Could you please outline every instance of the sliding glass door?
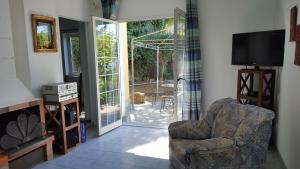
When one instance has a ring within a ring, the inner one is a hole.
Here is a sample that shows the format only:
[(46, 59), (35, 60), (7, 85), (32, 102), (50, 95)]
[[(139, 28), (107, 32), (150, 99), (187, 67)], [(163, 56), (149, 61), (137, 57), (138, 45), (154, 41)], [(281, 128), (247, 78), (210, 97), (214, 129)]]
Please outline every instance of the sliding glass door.
[(94, 42), (96, 57), (97, 92), (98, 98), (98, 118), (99, 136), (115, 128), (120, 126), (122, 124), (121, 117), (121, 103), (120, 76), (119, 52), (118, 33), (118, 23), (110, 20), (94, 17), (93, 16), (94, 38)]

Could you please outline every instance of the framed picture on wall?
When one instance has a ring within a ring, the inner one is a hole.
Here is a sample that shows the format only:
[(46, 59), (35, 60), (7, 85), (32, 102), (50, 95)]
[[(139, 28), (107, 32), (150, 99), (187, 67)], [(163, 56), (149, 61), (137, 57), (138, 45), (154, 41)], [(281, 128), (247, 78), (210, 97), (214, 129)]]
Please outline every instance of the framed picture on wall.
[[(296, 48), (295, 57), (294, 64), (300, 66), (300, 36), (296, 36)], [(298, 25), (296, 31), (297, 31), (296, 34), (299, 35), (300, 35), (300, 25)]]
[(32, 20), (32, 31), (33, 39), (34, 51), (37, 52), (57, 52), (57, 42), (56, 25), (56, 21), (54, 17), (45, 16), (41, 15), (32, 14), (31, 18)]
[(295, 7), (291, 8), (290, 25), (290, 42), (292, 42), (296, 41), (297, 31), (297, 20), (298, 10), (297, 6), (293, 6)]

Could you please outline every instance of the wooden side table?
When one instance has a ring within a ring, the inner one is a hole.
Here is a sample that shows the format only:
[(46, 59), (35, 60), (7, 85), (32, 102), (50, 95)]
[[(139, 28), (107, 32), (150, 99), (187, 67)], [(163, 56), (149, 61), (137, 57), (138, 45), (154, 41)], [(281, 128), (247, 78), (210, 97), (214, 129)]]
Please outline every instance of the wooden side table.
[[(276, 74), (275, 70), (265, 69), (241, 69), (238, 71), (237, 92), (237, 100), (241, 102), (239, 103), (246, 104), (251, 104), (266, 108), (274, 110), (273, 109), (274, 101), (275, 79)], [(254, 80), (257, 79), (256, 81)]]
[[(55, 137), (55, 139), (54, 146), (58, 147), (59, 150), (64, 154), (68, 153), (73, 147), (69, 147), (68, 144), (69, 141), (67, 136), (69, 131), (70, 132), (74, 130), (77, 130), (77, 141), (75, 147), (79, 146), (81, 143), (80, 121), (79, 103), (78, 98), (74, 99), (68, 100), (67, 101), (57, 102), (44, 102), (46, 121), (46, 128), (49, 133), (54, 133)], [(65, 109), (68, 108), (75, 112), (76, 112), (75, 117), (76, 117), (75, 122), (67, 126), (66, 122)]]

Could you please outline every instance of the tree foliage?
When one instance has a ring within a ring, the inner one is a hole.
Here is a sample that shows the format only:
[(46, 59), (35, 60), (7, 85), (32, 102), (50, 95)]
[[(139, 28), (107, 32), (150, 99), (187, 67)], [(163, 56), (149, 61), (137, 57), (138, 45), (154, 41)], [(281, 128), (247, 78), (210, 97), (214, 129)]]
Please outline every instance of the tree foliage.
[[(156, 79), (156, 56), (157, 50), (142, 48), (138, 47), (140, 48), (135, 48), (134, 55), (133, 54), (134, 59), (135, 81), (144, 81), (147, 79)], [(174, 25), (174, 19), (160, 19), (158, 20), (152, 20), (135, 22), (131, 22), (127, 23), (128, 37), (129, 65), (130, 73), (131, 71), (131, 41), (133, 37), (138, 37), (165, 29)], [(171, 63), (173, 51), (160, 51), (160, 59), (158, 64), (160, 65), (160, 79), (162, 80), (165, 78), (170, 79), (172, 75), (169, 73), (171, 70), (167, 71), (166, 69), (167, 65)], [(161, 35), (161, 37), (155, 37), (162, 39), (167, 37), (162, 35)]]

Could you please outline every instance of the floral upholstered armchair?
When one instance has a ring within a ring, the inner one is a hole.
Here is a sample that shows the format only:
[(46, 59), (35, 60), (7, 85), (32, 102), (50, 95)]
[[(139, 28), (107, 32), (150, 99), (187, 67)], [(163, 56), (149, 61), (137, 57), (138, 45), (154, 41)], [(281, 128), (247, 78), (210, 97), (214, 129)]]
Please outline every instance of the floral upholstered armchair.
[(226, 98), (217, 101), (212, 104), (203, 119), (199, 121), (184, 121), (172, 123), (169, 127), (170, 143), (169, 142), (170, 152), (170, 159), (171, 167), (175, 169), (261, 169), (265, 168), (266, 157), (271, 133), (272, 121), (274, 114), (272, 111), (252, 105), (243, 105), (230, 98)]

